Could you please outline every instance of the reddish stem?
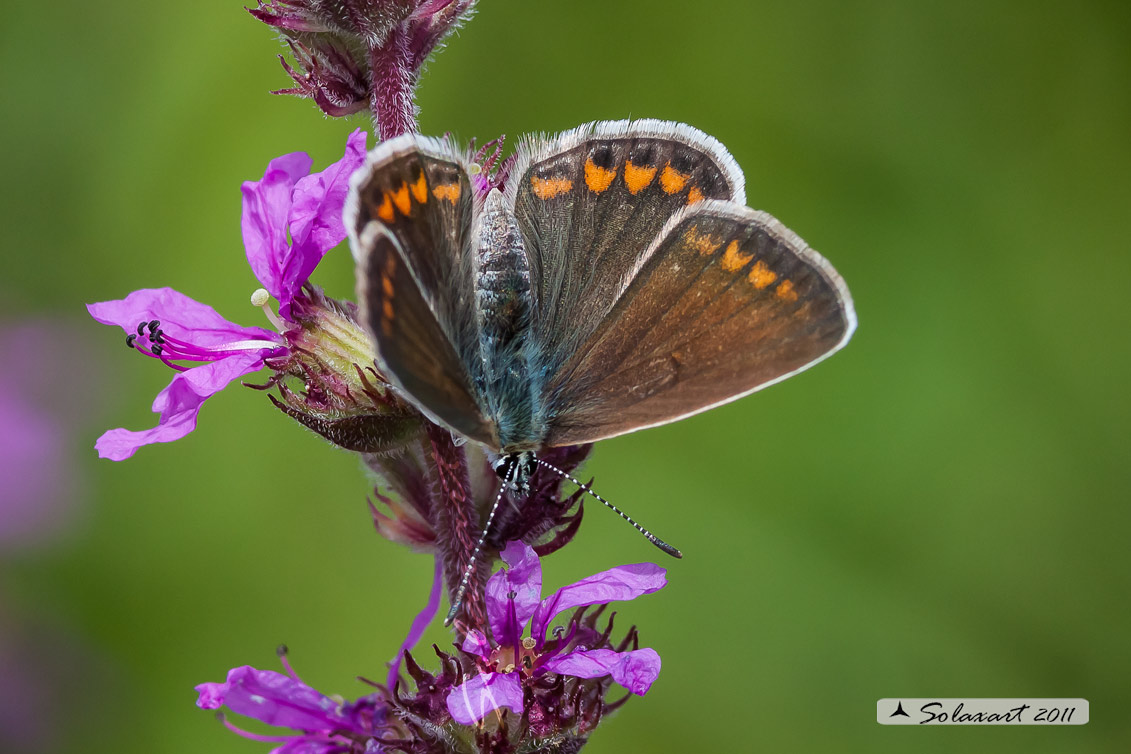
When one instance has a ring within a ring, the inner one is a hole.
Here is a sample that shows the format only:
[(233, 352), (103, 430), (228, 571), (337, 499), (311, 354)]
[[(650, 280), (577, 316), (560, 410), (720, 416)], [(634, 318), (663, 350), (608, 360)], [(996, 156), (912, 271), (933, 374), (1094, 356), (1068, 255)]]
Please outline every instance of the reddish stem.
[[(433, 502), (432, 518), (437, 534), (436, 541), (442, 557), (444, 572), (450, 600), (456, 596), (460, 580), (473, 551), (480, 532), (480, 514), (471, 491), (467, 462), (464, 451), (456, 446), (449, 431), (426, 421), (440, 495)], [(489, 559), (482, 558), (472, 573), (458, 614), (464, 622), (461, 633), (466, 629), (475, 628), (486, 632), (487, 628), (484, 594), (486, 578), (490, 565)]]
[(383, 45), (370, 49), (369, 56), (371, 78), (370, 107), (375, 117), (375, 129), (380, 140), (386, 140), (405, 133), (415, 132), (417, 128), (414, 92), (417, 77), (416, 70), (413, 66), (407, 26), (401, 24), (390, 31)]

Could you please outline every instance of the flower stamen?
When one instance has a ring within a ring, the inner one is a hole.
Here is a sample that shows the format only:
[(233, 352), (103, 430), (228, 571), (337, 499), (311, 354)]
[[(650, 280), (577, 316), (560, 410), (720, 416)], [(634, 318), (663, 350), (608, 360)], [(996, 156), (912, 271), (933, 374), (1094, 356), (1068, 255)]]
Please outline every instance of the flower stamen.
[(276, 653), (287, 675), (297, 682), (307, 685), (297, 674), (290, 663), (288, 658), (289, 648), (284, 643), (276, 649)]
[(274, 736), (259, 734), (255, 734), (240, 728), (227, 719), (226, 715), (222, 713), (217, 713), (216, 717), (227, 729), (246, 739), (268, 743), (289, 743), (303, 738), (303, 735), (283, 736)]
[(289, 329), (289, 325), (280, 318), (279, 315), (270, 308), (269, 303), (271, 297), (269, 292), (264, 288), (261, 287), (252, 292), (250, 299), (252, 305), (262, 310), (266, 318), (276, 330), (281, 333)]
[(282, 343), (265, 339), (249, 339), (233, 341), (215, 347), (203, 346), (171, 336), (162, 329), (158, 320), (141, 321), (136, 328), (136, 334), (131, 333), (126, 339), (127, 346), (158, 360), (178, 371), (185, 371), (189, 368), (174, 362), (180, 361), (204, 363), (215, 361), (242, 351), (274, 351), (284, 348)]

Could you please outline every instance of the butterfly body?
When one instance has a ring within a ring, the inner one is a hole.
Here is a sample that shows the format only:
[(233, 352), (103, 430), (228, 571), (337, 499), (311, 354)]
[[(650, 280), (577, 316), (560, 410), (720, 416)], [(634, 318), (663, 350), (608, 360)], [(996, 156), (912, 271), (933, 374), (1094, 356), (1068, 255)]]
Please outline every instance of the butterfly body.
[(530, 327), (533, 311), (529, 266), (517, 221), (506, 205), (503, 195), (496, 188), (487, 196), (476, 234), (476, 314), (479, 325), (479, 339), (481, 355), (481, 375), (473, 375), (474, 385), (488, 415), (493, 417), (498, 428), (500, 448), (510, 452), (539, 443), (534, 418), (540, 385), (531, 363), (537, 356), (536, 349), (531, 346)]
[(519, 148), (505, 190), (475, 191), (469, 158), (447, 142), (409, 134), (379, 145), (353, 179), (345, 217), (357, 263), (362, 318), (374, 337), (380, 370), (402, 394), (434, 421), (498, 454), (500, 475), (521, 482), (534, 467), (531, 454), (548, 447), (586, 443), (683, 418), (773, 384), (821, 360), (845, 344), (856, 324), (847, 288), (830, 264), (771, 216), (746, 208), (742, 173), (719, 142), (687, 126), (657, 121), (593, 123), (556, 136), (528, 138)]

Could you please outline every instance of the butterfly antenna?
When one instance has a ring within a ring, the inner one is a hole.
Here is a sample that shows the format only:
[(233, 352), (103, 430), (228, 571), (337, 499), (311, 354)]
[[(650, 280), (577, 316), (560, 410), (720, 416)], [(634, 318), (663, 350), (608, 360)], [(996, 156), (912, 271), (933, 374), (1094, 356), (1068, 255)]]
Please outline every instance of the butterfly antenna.
[(489, 533), (503, 495), (517, 472), (518, 465), (514, 464), (501, 484), (499, 492), (490, 510), (486, 523), (474, 548), (460, 581), (450, 609), (444, 621), (444, 627), (450, 626), (453, 622), (460, 607), (472, 574), (477, 563), (479, 554)]
[(642, 526), (629, 516), (589, 487), (570, 474), (540, 459), (533, 459), (540, 465), (549, 469), (564, 478), (568, 479), (582, 490), (598, 500), (630, 524), (648, 540), (667, 554), (677, 558), (682, 558), (682, 553), (676, 548), (667, 543)]

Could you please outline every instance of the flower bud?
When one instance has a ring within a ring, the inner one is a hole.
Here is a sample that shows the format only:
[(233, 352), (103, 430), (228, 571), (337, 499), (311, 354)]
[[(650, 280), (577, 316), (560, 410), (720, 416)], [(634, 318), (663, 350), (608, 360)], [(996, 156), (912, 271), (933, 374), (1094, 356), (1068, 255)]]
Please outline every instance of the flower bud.
[(317, 288), (309, 285), (291, 303), (291, 319), (297, 326), (285, 332), (288, 348), (284, 355), (265, 361), (275, 372), (267, 386), (277, 386), (280, 397), (270, 396), (273, 403), (286, 414), (339, 447), (360, 453), (385, 453), (402, 447), (420, 432), (422, 419), (417, 411), (394, 395), (373, 365), (375, 357), (370, 339), (355, 319), (355, 306), (328, 298)]
[(311, 98), (323, 112), (336, 118), (358, 112), (368, 106), (372, 110), (380, 137), (386, 139), (415, 129), (415, 109), (411, 98), (422, 66), (433, 50), (469, 16), (475, 0), (272, 0), (261, 3), (249, 13), (280, 32), (294, 56), (294, 66), (282, 60), (284, 68), (296, 86), (274, 92)]

